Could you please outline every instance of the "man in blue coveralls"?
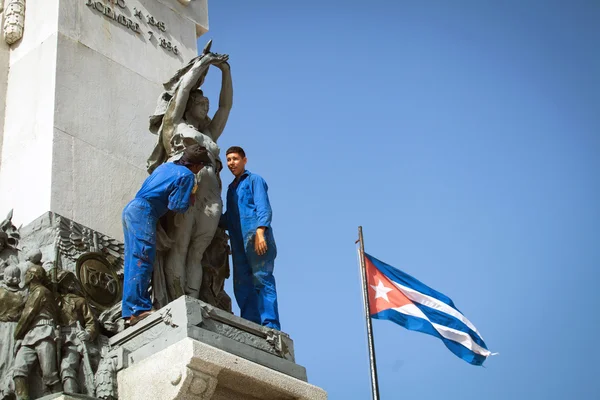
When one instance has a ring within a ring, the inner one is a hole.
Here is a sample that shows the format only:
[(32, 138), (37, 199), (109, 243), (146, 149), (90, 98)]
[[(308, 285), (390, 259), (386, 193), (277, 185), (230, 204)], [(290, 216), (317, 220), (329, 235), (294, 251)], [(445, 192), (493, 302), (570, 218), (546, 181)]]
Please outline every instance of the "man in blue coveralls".
[(234, 292), (241, 313), (241, 317), (270, 328), (280, 330), (275, 280), (273, 275), (274, 263), (277, 251), (271, 226), (272, 212), (267, 193), (268, 187), (263, 178), (245, 169), (247, 159), (244, 150), (240, 147), (235, 146), (228, 149), (226, 153), (228, 167), (235, 177), (234, 181), (229, 185), (227, 195), (227, 209), (221, 220), (222, 224), (229, 232), (233, 258)]
[(184, 213), (195, 199), (196, 175), (204, 166), (211, 163), (206, 149), (196, 144), (187, 147), (179, 160), (165, 163), (156, 168), (145, 181), (133, 200), (124, 208), (122, 217), (125, 247), (124, 282), (122, 305), (122, 317), (129, 320), (129, 325), (133, 325), (152, 313), (152, 303), (148, 289), (151, 281), (156, 250), (156, 232), (158, 220), (170, 210), (174, 212)]

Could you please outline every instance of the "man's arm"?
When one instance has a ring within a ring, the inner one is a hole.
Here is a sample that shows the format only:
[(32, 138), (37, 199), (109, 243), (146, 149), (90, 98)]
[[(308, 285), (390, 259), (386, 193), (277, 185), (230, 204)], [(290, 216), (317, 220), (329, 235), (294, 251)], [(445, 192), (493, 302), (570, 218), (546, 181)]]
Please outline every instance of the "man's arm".
[(214, 142), (216, 142), (223, 132), (227, 122), (233, 102), (233, 92), (230, 65), (226, 62), (214, 65), (222, 70), (222, 83), (219, 101), (219, 107), (212, 120), (208, 129)]
[(266, 182), (260, 177), (255, 175), (253, 178), (253, 193), (254, 203), (256, 207), (257, 219), (257, 223), (258, 227), (256, 232), (255, 245), (255, 250), (258, 255), (262, 255), (266, 253), (268, 249), (265, 234), (266, 229), (269, 229), (271, 225), (272, 215), (272, 211), (267, 193), (268, 189)]
[(82, 314), (84, 318), (85, 322), (85, 330), (89, 336), (88, 340), (92, 341), (95, 340), (98, 334), (97, 329), (97, 323), (95, 318), (87, 302), (84, 298), (81, 298), (82, 306)]
[(15, 340), (22, 340), (26, 334), (30, 330), (30, 326), (37, 316), (40, 310), (42, 296), (40, 290), (36, 290), (32, 293), (31, 293), (24, 307), (21, 317), (18, 322), (14, 335)]
[(178, 179), (175, 183), (173, 191), (169, 195), (169, 199), (168, 208), (173, 211), (177, 213), (182, 213), (186, 212), (190, 205), (192, 193), (195, 183), (195, 176), (192, 174), (186, 174)]

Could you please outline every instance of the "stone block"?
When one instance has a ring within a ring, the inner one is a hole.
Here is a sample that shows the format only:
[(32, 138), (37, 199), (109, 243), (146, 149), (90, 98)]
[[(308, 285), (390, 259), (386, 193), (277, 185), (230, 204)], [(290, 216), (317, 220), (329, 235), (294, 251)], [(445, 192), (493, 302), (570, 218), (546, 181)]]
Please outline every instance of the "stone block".
[(50, 209), (52, 148), (52, 129), (54, 118), (54, 99), (56, 55), (56, 34), (49, 37), (42, 43), (14, 62), (11, 55), (11, 65), (8, 77), (2, 151), (2, 162), (0, 170), (0, 213), (4, 213), (15, 207), (15, 220), (18, 224), (30, 222)]
[(202, 400), (215, 399), (242, 400), (269, 399), (269, 400), (286, 399), (326, 400), (327, 396), (326, 392), (319, 388), (303, 381), (229, 353), (191, 338), (185, 338), (172, 345), (123, 370), (118, 374), (119, 398), (131, 400), (154, 398), (163, 400), (188, 399)]
[(58, 213), (101, 232), (112, 232), (108, 234), (117, 239), (122, 240), (123, 234), (122, 229), (121, 214), (124, 207), (133, 197), (147, 174), (145, 169), (133, 165), (126, 160), (107, 150), (99, 149), (80, 139), (55, 129), (54, 140), (54, 150), (59, 156), (53, 158), (52, 173), (52, 198), (51, 209)]
[(18, 62), (30, 52), (35, 50), (57, 33), (58, 27), (58, 12), (59, 0), (27, 0), (25, 11), (25, 27), (22, 39), (11, 46), (11, 55), (10, 63), (11, 67)]
[[(60, 33), (85, 47), (106, 57), (122, 67), (134, 72), (157, 84), (161, 84), (184, 63), (197, 55), (197, 48), (194, 22), (166, 5), (156, 0), (122, 0), (115, 4), (125, 4), (124, 8), (105, 2), (99, 2), (102, 6), (89, 5), (88, 0), (83, 0), (75, 2), (62, 0), (60, 5), (59, 26)], [(138, 33), (109, 17), (111, 15), (120, 15), (139, 26)], [(178, 54), (161, 47), (161, 38), (178, 48)], [(111, 78), (115, 81), (131, 89), (136, 87), (127, 81), (121, 81)], [(160, 27), (151, 24), (149, 16), (161, 23)], [(110, 15), (104, 15), (99, 9), (106, 10), (105, 6), (110, 8)], [(154, 110), (154, 105), (145, 113), (149, 114)], [(166, 3), (177, 3), (177, 0), (170, 0)], [(157, 97), (159, 92), (150, 97)]]
[(111, 348), (119, 350), (120, 363), (126, 368), (174, 344), (187, 337), (200, 341), (209, 345), (301, 380), (306, 381), (306, 369), (295, 363), (293, 342), (287, 334), (261, 326), (211, 306), (194, 298), (184, 296), (175, 300), (134, 327), (126, 330), (111, 338), (110, 342)]
[(123, 206), (134, 196), (146, 175), (145, 164), (158, 138), (148, 132), (148, 118), (154, 111), (164, 81), (197, 54), (196, 24), (207, 27), (206, 0), (195, 0), (186, 6), (177, 0), (120, 0), (116, 1), (66, 0), (27, 0), (24, 37), (10, 48), (0, 48), (0, 65), (9, 56), (10, 71), (4, 85), (0, 68), (0, 90), (6, 89), (6, 117), (0, 120), (2, 127), (0, 167), (0, 215), (14, 208), (14, 221), (17, 225), (29, 223), (44, 212), (51, 211), (57, 212), (113, 237), (122, 238), (120, 217)]

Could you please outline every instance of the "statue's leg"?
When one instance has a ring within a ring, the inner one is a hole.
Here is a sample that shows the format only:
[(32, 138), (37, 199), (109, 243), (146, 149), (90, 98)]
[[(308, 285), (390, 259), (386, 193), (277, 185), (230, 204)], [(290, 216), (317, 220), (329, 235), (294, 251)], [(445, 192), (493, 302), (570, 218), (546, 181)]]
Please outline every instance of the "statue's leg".
[(202, 267), (202, 259), (205, 251), (210, 244), (215, 234), (220, 219), (222, 214), (222, 208), (221, 189), (219, 179), (213, 166), (205, 166), (197, 176), (198, 182), (198, 189), (196, 195), (196, 203), (194, 207), (195, 223), (187, 255), (186, 272), (186, 285), (185, 289), (187, 294), (195, 298), (199, 298), (203, 272)]
[(70, 343), (63, 347), (63, 354), (60, 367), (60, 373), (64, 391), (71, 393), (81, 393), (77, 379), (81, 356), (77, 348), (74, 344)]
[(186, 283), (185, 290), (186, 294), (195, 298), (200, 298), (200, 290), (202, 282), (203, 271), (202, 266), (202, 259), (205, 252), (212, 241), (219, 223), (222, 207), (221, 202), (214, 202), (211, 204), (206, 204), (204, 208), (195, 212), (195, 222), (188, 250), (186, 266)]
[(18, 400), (29, 400), (29, 394), (27, 378), (33, 366), (37, 360), (37, 355), (36, 350), (28, 346), (22, 346), (19, 350), (15, 358), (15, 361), (13, 378), (15, 385), (15, 393)]
[(186, 213), (176, 215), (174, 219), (174, 226), (169, 227), (167, 233), (173, 240), (173, 245), (165, 257), (165, 262), (164, 266), (167, 289), (170, 299), (173, 300), (185, 294), (185, 281), (186, 279), (185, 268), (189, 245), (194, 223), (194, 208), (192, 205)]
[(42, 374), (42, 379), (45, 386), (53, 392), (60, 381), (57, 369), (56, 350), (55, 342), (51, 339), (47, 338), (37, 343), (35, 349)]

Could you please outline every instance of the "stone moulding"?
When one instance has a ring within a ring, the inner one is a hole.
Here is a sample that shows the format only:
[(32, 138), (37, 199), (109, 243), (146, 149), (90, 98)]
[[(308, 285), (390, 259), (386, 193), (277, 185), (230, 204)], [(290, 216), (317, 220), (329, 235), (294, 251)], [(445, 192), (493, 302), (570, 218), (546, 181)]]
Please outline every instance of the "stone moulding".
[(7, 0), (5, 10), (4, 24), (3, 28), (4, 32), (4, 37), (7, 44), (11, 45), (17, 42), (23, 37), (25, 18), (25, 0)]

